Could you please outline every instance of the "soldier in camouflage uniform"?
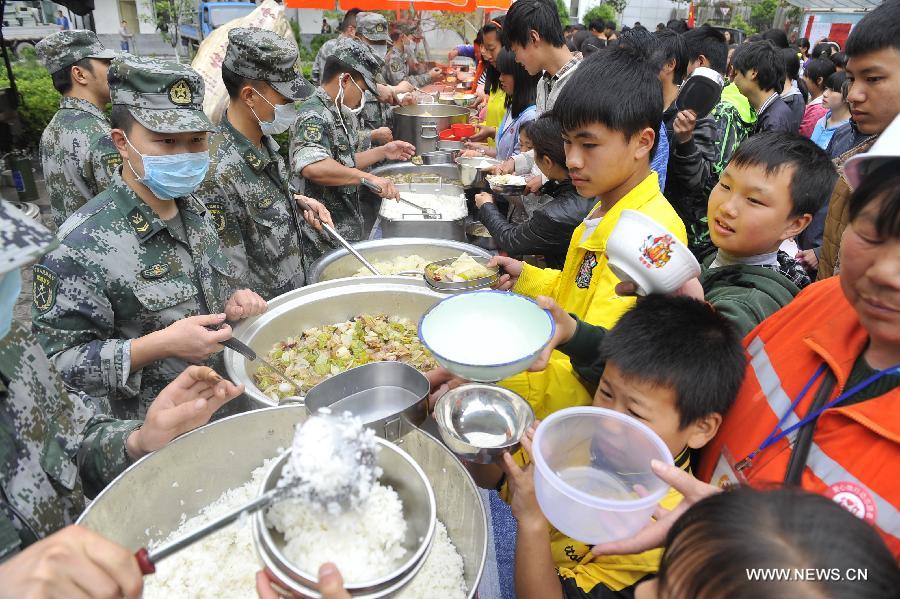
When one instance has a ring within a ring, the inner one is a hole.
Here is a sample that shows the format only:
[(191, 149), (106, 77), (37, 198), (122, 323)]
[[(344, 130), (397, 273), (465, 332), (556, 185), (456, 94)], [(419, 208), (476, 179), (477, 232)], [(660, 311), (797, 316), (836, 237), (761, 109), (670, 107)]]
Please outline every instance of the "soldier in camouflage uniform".
[(312, 82), (317, 85), (321, 84), (321, 76), (326, 60), (333, 55), (339, 41), (346, 39), (352, 39), (356, 34), (356, 18), (360, 9), (352, 9), (346, 12), (338, 28), (339, 36), (326, 41), (320, 48), (316, 55), (312, 66), (311, 75)]
[[(374, 75), (382, 65), (365, 45), (356, 40), (339, 46), (335, 54), (326, 63), (323, 78), (324, 83), (301, 105), (299, 117), (292, 129), (290, 152), (292, 173), (305, 179), (305, 194), (320, 200), (330, 212), (337, 231), (348, 240), (358, 241), (366, 238), (357, 188), (363, 180), (369, 180), (381, 189), (381, 198), (396, 198), (400, 196), (391, 182), (364, 172), (366, 168), (384, 159), (407, 160), (414, 154), (415, 148), (406, 142), (396, 141), (362, 152), (356, 152), (359, 142), (356, 112), (363, 107), (365, 88), (374, 89), (376, 85)], [(316, 240), (314, 253), (320, 254), (335, 245), (319, 236)]]
[(415, 87), (425, 87), (439, 80), (442, 74), (438, 67), (426, 73), (415, 75), (410, 75), (410, 68), (405, 43), (406, 35), (399, 31), (395, 31), (389, 35), (393, 45), (387, 51), (383, 73), (385, 81), (390, 85), (398, 85), (404, 81), (408, 81)]
[[(391, 128), (393, 124), (392, 109), (390, 105), (379, 100), (378, 93), (367, 89), (365, 93), (366, 101), (365, 106), (358, 116), (360, 142), (359, 151), (364, 151), (370, 148), (386, 144), (394, 140)], [(356, 39), (366, 45), (379, 60), (383, 61), (389, 46), (388, 27), (386, 19), (380, 14), (371, 12), (362, 12), (357, 15)], [(382, 68), (375, 75), (376, 84), (388, 86), (382, 74)]]
[[(223, 80), (232, 100), (216, 132), (210, 138), (210, 167), (204, 183), (195, 195), (204, 203), (211, 216), (228, 256), (238, 269), (238, 278), (266, 300), (303, 286), (302, 240), (298, 212), (289, 189), (287, 167), (278, 152), (278, 143), (270, 136), (286, 131), (298, 115), (292, 102), (306, 99), (315, 89), (293, 69), (298, 56), (297, 47), (275, 33), (257, 28), (234, 28), (229, 33), (229, 42), (222, 68)], [(330, 216), (319, 202), (308, 197), (305, 203), (330, 224)], [(319, 226), (311, 212), (308, 218), (313, 227)]]
[(129, 57), (114, 61), (109, 74), (112, 96), (112, 138), (125, 161), (112, 186), (80, 208), (57, 233), (62, 244), (33, 268), (33, 330), (67, 384), (109, 402), (101, 408), (118, 417), (143, 417), (152, 398), (191, 362), (204, 362), (219, 367), (220, 359), (209, 360), (232, 331), (223, 321), (239, 319), (265, 311), (265, 301), (252, 291), (237, 289), (236, 270), (227, 258), (204, 205), (192, 195), (208, 171), (207, 131), (214, 128), (202, 111), (203, 81), (190, 67), (147, 58)]
[(122, 160), (109, 141), (110, 124), (103, 111), (109, 100), (109, 89), (106, 76), (110, 60), (118, 54), (103, 47), (95, 33), (85, 30), (68, 30), (50, 35), (37, 44), (36, 51), (42, 63), (52, 75), (54, 85), (61, 94), (60, 107), (41, 135), (40, 154), (51, 207), (51, 216), (57, 228), (78, 208), (108, 186), (113, 172)]
[[(60, 535), (53, 533), (73, 523), (86, 506), (85, 491), (94, 495), (135, 460), (159, 448), (179, 434), (206, 422), (213, 412), (242, 391), (208, 369), (193, 367), (162, 392), (152, 406), (146, 421), (113, 419), (95, 412), (90, 398), (80, 392), (68, 390), (32, 335), (20, 323), (12, 322), (14, 302), (21, 288), (20, 268), (57, 243), (52, 234), (9, 204), (0, 202), (0, 413), (0, 563), (0, 588), (20, 596), (82, 596), (74, 577), (96, 583), (129, 580), (128, 588), (117, 583), (118, 595), (136, 596), (140, 588), (140, 574), (130, 552), (82, 529), (72, 527)], [(91, 545), (91, 556), (77, 549), (78, 542)], [(54, 562), (54, 551), (58, 571), (40, 572)], [(108, 573), (104, 580), (95, 579), (98, 572)], [(53, 574), (53, 582), (43, 579), (47, 574)]]

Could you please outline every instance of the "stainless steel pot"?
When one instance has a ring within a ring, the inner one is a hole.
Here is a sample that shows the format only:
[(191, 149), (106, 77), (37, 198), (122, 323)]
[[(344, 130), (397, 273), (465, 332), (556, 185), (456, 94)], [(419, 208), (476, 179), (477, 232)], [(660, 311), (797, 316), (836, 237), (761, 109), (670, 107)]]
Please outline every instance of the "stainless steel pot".
[[(410, 208), (408, 215), (405, 210), (402, 218), (392, 217), (386, 217), (384, 213), (385, 204), (382, 202), (382, 212), (380, 216), (381, 229), (383, 238), (404, 237), (412, 237), (442, 239), (449, 239), (466, 242), (465, 225), (468, 215), (467, 213), (455, 219), (441, 218), (424, 218), (414, 208)], [(422, 183), (412, 183), (396, 185), (402, 196), (403, 192), (442, 196), (460, 197), (464, 195), (463, 188), (455, 185)]]
[(448, 151), (439, 150), (432, 152), (427, 152), (421, 155), (422, 160), (424, 165), (447, 164), (452, 164), (455, 158), (452, 152)]
[[(458, 256), (464, 252), (474, 256), (490, 257), (491, 253), (473, 245), (452, 240), (417, 238), (390, 238), (356, 243), (354, 247), (369, 261), (388, 261), (401, 256), (417, 255), (426, 260), (434, 261)], [(310, 284), (346, 277), (352, 277), (360, 268), (359, 262), (344, 249), (337, 249), (323, 256), (312, 264), (307, 274), (307, 279)]]
[(437, 150), (438, 135), (440, 131), (447, 129), (454, 123), (467, 123), (469, 113), (466, 108), (439, 104), (428, 104), (426, 105), (413, 105), (396, 108), (393, 113), (394, 119), (393, 135), (395, 139), (406, 141), (416, 146), (416, 152), (420, 154)]
[(497, 250), (498, 246), (496, 242), (481, 222), (477, 221), (471, 221), (466, 227), (466, 233), (469, 242), (474, 245), (485, 250)]
[[(295, 426), (307, 417), (303, 406), (284, 406), (240, 414), (208, 425), (182, 436), (163, 448), (140, 460), (106, 487), (85, 510), (77, 522), (134, 552), (151, 541), (164, 539), (179, 526), (183, 514), (191, 518), (229, 489), (241, 486), (250, 480), (252, 471), (281, 453), (280, 449), (291, 445)], [(485, 512), (472, 478), (458, 460), (439, 442), (429, 435), (409, 426), (397, 443), (419, 464), (431, 483), (435, 496), (438, 518), (447, 528), (450, 538), (463, 559), (468, 598), (474, 597), (484, 566), (487, 544), (487, 522)], [(247, 596), (254, 596), (254, 589), (246, 589)]]
[[(401, 316), (417, 322), (427, 310), (444, 296), (430, 289), (423, 280), (409, 277), (367, 277), (330, 281), (307, 286), (279, 296), (268, 302), (267, 313), (240, 322), (234, 329), (234, 336), (249, 346), (260, 355), (266, 356), (275, 344), (306, 329), (346, 321), (363, 313)], [(242, 383), (246, 386), (245, 394), (256, 407), (276, 405), (276, 401), (262, 392), (255, 384), (253, 376), (260, 364), (248, 360), (236, 352), (226, 348), (223, 354), (228, 377), (236, 383)]]

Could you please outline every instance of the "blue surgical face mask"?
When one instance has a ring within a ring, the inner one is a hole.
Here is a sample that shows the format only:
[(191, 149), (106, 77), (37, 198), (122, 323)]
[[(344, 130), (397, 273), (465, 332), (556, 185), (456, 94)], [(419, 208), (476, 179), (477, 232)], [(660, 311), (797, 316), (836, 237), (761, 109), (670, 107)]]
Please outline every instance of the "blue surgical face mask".
[(250, 108), (260, 125), (261, 131), (263, 134), (268, 136), (280, 134), (292, 126), (298, 115), (293, 103), (278, 105), (274, 105), (261, 94), (255, 90), (253, 91), (274, 109), (274, 116), (272, 121), (265, 121), (261, 120), (252, 107)]
[(4, 338), (9, 332), (14, 313), (14, 309), (18, 296), (20, 295), (22, 284), (21, 272), (19, 267), (4, 274), (0, 280), (0, 339)]
[(158, 156), (141, 154), (125, 135), (126, 141), (141, 158), (144, 169), (144, 177), (139, 177), (128, 159), (128, 164), (138, 181), (148, 187), (158, 199), (169, 200), (188, 195), (195, 191), (203, 181), (207, 173), (209, 165), (209, 155), (208, 151)]

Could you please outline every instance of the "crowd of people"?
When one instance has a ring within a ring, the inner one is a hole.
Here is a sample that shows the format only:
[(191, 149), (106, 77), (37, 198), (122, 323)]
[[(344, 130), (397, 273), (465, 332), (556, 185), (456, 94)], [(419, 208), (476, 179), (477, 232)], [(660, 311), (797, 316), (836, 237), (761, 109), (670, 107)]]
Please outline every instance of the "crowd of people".
[[(473, 58), (479, 128), (467, 141), (467, 155), (497, 158), (493, 172), (526, 178), (525, 210), (516, 211), (497, 193), (471, 197), (478, 217), (502, 250), (492, 261), (504, 270), (496, 287), (534, 298), (557, 321), (553, 340), (530, 370), (498, 383), (527, 399), (539, 420), (566, 407), (595, 405), (638, 418), (664, 440), (676, 465), (651, 464), (655, 473), (672, 486), (652, 521), (633, 538), (591, 547), (551, 527), (534, 495), (530, 429), (517, 452), (498, 465), (467, 465), (478, 485), (490, 490), (491, 532), (503, 598), (796, 596), (889, 597), (900, 584), (900, 177), (900, 0), (886, 0), (855, 25), (842, 48), (828, 39), (789, 46), (784, 31), (770, 30), (736, 45), (714, 27), (671, 22), (655, 31), (605, 22), (563, 29), (553, 0), (517, 0), (505, 15), (484, 23), (473, 45), (450, 53)], [(264, 29), (232, 28), (221, 69), (229, 107), (217, 125), (203, 113), (204, 79), (185, 65), (109, 51), (89, 30), (60, 31), (36, 48), (63, 100), (42, 137), (40, 151), (56, 235), (4, 203), (0, 210), (0, 588), (34, 596), (140, 596), (141, 575), (131, 552), (73, 524), (88, 500), (137, 459), (202, 423), (243, 389), (222, 378), (221, 350), (234, 322), (266, 312), (268, 300), (304, 285), (307, 265), (335, 246), (321, 225), (328, 222), (351, 242), (368, 238), (378, 208), (358, 192), (366, 184), (385, 202), (400, 197), (395, 184), (370, 172), (375, 165), (414, 157), (415, 146), (392, 137), (392, 110), (443, 75), (416, 60), (406, 31), (391, 28), (381, 14), (353, 10), (317, 55), (310, 82), (297, 73), (297, 46)], [(701, 274), (672, 295), (641, 298), (609, 268), (605, 245), (625, 209), (642, 212), (687, 246), (702, 265)], [(725, 81), (718, 101), (707, 115), (678, 104), (681, 87), (703, 67)], [(24, 267), (33, 262), (32, 327), (12, 318)], [(319, 572), (325, 597), (346, 597), (333, 565)], [(428, 373), (434, 397), (463, 382), (438, 369)], [(784, 580), (756, 581), (747, 572), (770, 568), (789, 572)], [(262, 572), (256, 589), (265, 599), (278, 596)], [(288, 133), (287, 161), (272, 136)], [(865, 579), (839, 575), (864, 570)]]

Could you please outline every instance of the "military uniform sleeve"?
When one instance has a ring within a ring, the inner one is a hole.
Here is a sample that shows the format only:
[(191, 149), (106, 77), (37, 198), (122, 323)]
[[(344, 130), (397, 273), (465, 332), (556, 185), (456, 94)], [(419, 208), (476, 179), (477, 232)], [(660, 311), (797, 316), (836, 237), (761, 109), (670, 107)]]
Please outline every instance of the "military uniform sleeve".
[(87, 424), (78, 454), (78, 467), (87, 495), (94, 496), (130, 465), (131, 461), (124, 449), (128, 436), (142, 425), (141, 420), (120, 420), (104, 415), (95, 415)]
[(68, 385), (95, 397), (107, 397), (111, 390), (118, 390), (130, 397), (136, 397), (140, 391), (141, 372), (131, 372), (131, 340), (112, 338), (115, 316), (113, 307), (105, 292), (104, 284), (90, 268), (90, 260), (73, 254), (68, 247), (63, 246), (48, 254), (33, 270), (34, 298), (32, 308), (32, 325), (34, 334)]
[(415, 87), (424, 87), (432, 84), (433, 82), (431, 77), (429, 73), (424, 73), (419, 75), (410, 75), (407, 80)]
[(329, 125), (321, 115), (314, 113), (307, 113), (301, 115), (295, 123), (291, 144), (291, 165), (293, 172), (300, 174), (306, 166), (332, 157), (332, 137), (328, 133)]
[(124, 163), (121, 156), (108, 136), (103, 136), (95, 140), (90, 147), (86, 164), (86, 177), (95, 196), (105, 190), (111, 183), (118, 168)]

